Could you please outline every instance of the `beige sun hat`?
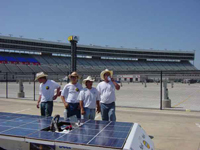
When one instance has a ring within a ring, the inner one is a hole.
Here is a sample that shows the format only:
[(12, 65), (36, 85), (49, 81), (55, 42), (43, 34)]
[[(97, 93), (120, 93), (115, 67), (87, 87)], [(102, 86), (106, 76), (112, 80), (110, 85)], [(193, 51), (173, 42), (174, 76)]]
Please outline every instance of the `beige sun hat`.
[(88, 76), (87, 78), (83, 80), (83, 84), (87, 83), (85, 82), (88, 81), (94, 82), (94, 78), (93, 80), (91, 76)]
[(79, 80), (80, 77), (77, 72), (73, 72), (68, 76), (70, 80), (72, 76), (77, 77), (78, 77)]
[(35, 81), (39, 79), (40, 78), (49, 76), (43, 72), (40, 72), (36, 74), (36, 76)]
[(104, 74), (106, 73), (110, 73), (111, 79), (113, 75), (113, 71), (111, 71), (107, 69), (106, 69), (102, 71), (100, 75), (101, 79), (104, 80)]

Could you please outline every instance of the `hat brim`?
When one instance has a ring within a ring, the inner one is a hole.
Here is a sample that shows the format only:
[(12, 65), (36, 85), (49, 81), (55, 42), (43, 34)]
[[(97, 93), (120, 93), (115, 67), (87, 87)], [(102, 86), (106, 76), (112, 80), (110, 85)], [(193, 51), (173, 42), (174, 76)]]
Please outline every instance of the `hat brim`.
[(92, 80), (84, 79), (82, 83), (85, 84), (86, 84), (87, 80), (88, 81), (94, 82), (94, 80)]
[(35, 78), (35, 82), (36, 81), (40, 78), (49, 76), (45, 74), (40, 76), (39, 76)]
[(104, 80), (104, 74), (106, 73), (110, 73), (111, 79), (113, 75), (113, 71), (102, 71), (100, 75), (101, 79)]

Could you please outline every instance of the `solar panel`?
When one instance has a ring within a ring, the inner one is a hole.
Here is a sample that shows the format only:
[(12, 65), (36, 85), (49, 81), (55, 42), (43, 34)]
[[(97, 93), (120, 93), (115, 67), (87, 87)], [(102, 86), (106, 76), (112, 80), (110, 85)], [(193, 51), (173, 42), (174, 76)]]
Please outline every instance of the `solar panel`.
[(102, 129), (107, 125), (103, 124), (96, 125), (94, 124), (86, 124), (88, 123), (85, 124), (81, 126), (80, 127), (80, 128), (87, 129), (100, 130)]
[(72, 134), (76, 134), (89, 135), (93, 136), (99, 133), (99, 130), (95, 130), (88, 128), (86, 129), (82, 128), (78, 128), (73, 130), (69, 133)]
[[(52, 117), (47, 117), (47, 118), (39, 116), (31, 115), (26, 115), (7, 113), (0, 113), (0, 135), (12, 136), (17, 137), (23, 137), (27, 139), (32, 139), (41, 141), (49, 141), (76, 144), (94, 146), (112, 148), (118, 149), (122, 148), (129, 134), (131, 129), (132, 129), (133, 123), (116, 122), (103, 121), (89, 120), (86, 121), (81, 119), (82, 125), (78, 126), (71, 131), (63, 133), (44, 131), (44, 129), (49, 127), (52, 119)], [(64, 120), (62, 117), (60, 120)]]
[(37, 123), (29, 123), (31, 124), (27, 124), (20, 126), (21, 128), (30, 129), (40, 130), (45, 128), (49, 126), (49, 124), (39, 123), (41, 124)]
[(101, 132), (98, 136), (99, 137), (105, 137), (118, 138), (126, 138), (128, 134), (128, 132), (124, 132), (112, 131), (105, 131), (105, 130)]
[(24, 137), (32, 133), (36, 132), (36, 130), (27, 129), (17, 128), (12, 128), (12, 129), (5, 131), (1, 132), (0, 134), (5, 135), (10, 135), (15, 136)]
[(8, 120), (15, 119), (17, 117), (15, 116), (2, 116), (4, 115), (0, 116), (0, 119)]
[(25, 117), (22, 117), (18, 118), (12, 119), (12, 121), (20, 123), (18, 122), (27, 123), (33, 122), (38, 120), (35, 118)]
[(123, 126), (125, 127), (121, 126), (109, 126), (111, 125), (107, 126), (104, 130), (108, 130), (117, 131), (125, 132), (130, 131), (130, 127)]
[(71, 143), (82, 144), (86, 144), (94, 137), (92, 136), (87, 135), (75, 134), (65, 134), (65, 135), (55, 140), (56, 141), (66, 142)]
[(0, 133), (7, 130), (12, 128), (13, 127), (0, 126)]
[(89, 145), (93, 145), (107, 147), (118, 148), (122, 148), (124, 143), (125, 143), (125, 139), (111, 138), (107, 138), (103, 137), (105, 138), (99, 137), (95, 137), (89, 144)]
[(35, 139), (47, 140), (51, 140), (52, 141), (64, 135), (61, 133), (51, 132), (43, 131), (39, 131), (37, 132), (36, 132), (27, 136), (27, 137)]
[(26, 124), (27, 123), (20, 122), (6, 121), (1, 123), (0, 124), (1, 126), (12, 127), (18, 127), (18, 126)]

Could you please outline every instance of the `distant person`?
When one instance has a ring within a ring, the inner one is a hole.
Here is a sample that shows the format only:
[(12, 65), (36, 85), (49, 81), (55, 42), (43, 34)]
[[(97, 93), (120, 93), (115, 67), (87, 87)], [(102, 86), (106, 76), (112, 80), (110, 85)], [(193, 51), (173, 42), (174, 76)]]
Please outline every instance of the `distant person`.
[[(43, 116), (47, 117), (52, 115), (53, 109), (53, 100), (56, 100), (59, 95), (60, 97), (60, 85), (54, 81), (52, 80), (48, 80), (47, 77), (49, 75), (47, 75), (42, 72), (40, 72), (36, 74), (36, 79), (34, 80), (38, 80), (40, 84), (39, 89), (39, 98), (37, 104), (37, 108), (40, 108), (41, 112), (41, 116)], [(56, 95), (54, 95), (55, 91), (56, 89)]]
[(74, 72), (69, 75), (70, 83), (69, 83), (66, 85), (65, 86), (61, 93), (61, 98), (63, 102), (65, 109), (64, 113), (65, 121), (68, 118), (73, 116), (76, 115), (77, 119), (79, 119), (81, 118), (80, 107), (78, 97), (80, 90), (82, 90), (82, 85), (79, 83), (78, 82), (79, 76), (77, 72)]
[(83, 88), (80, 92), (78, 98), (79, 102), (80, 100), (81, 115), (83, 115), (83, 119), (89, 120), (88, 119), (94, 120), (95, 118), (96, 111), (95, 111), (97, 107), (97, 113), (101, 112), (100, 111), (100, 106), (99, 99), (100, 101), (99, 94), (96, 88), (92, 87), (93, 83), (94, 80), (93, 80), (91, 76), (88, 76), (87, 78), (83, 80), (83, 84), (85, 84), (86, 88)]
[(112, 77), (114, 72), (107, 69), (105, 69), (105, 70), (101, 72), (100, 76), (103, 81), (101, 82), (97, 85), (97, 89), (100, 95), (101, 112), (102, 120), (107, 121), (116, 121), (115, 108), (115, 102), (116, 98), (115, 93), (115, 89), (118, 90), (120, 89), (120, 86), (115, 81)]

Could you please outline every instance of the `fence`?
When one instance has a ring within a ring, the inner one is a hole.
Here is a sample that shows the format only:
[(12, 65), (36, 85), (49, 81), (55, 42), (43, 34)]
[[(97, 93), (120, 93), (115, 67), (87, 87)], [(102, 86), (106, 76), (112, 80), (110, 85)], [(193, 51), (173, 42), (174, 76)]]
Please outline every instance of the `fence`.
[[(131, 107), (164, 109), (185, 110), (189, 110), (200, 111), (200, 103), (199, 99), (200, 95), (200, 71), (176, 72), (159, 72), (142, 72), (120, 73), (115, 74), (114, 78), (118, 81), (121, 86), (120, 90), (116, 92), (116, 105), (120, 107)], [(33, 100), (37, 100), (39, 96), (39, 83), (35, 81), (35, 74), (27, 74), (5, 73), (0, 73), (0, 97), (5, 98), (11, 98)], [(48, 78), (54, 80), (60, 84), (62, 89), (67, 83), (65, 79), (66, 75), (62, 74), (52, 74), (48, 74)], [(24, 98), (18, 98), (19, 92), (20, 80), (23, 82)], [(92, 86), (96, 87), (100, 80), (99, 75), (93, 75), (97, 81)], [(87, 75), (82, 74), (84, 79)], [(57, 101), (61, 101), (59, 97)]]

